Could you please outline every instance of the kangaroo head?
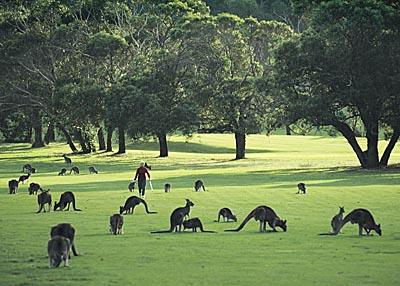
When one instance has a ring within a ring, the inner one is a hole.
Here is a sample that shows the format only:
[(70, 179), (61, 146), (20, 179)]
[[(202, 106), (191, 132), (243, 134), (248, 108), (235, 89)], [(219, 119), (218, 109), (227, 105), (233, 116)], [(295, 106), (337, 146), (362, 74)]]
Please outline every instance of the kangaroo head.
[(58, 201), (55, 201), (53, 210), (56, 211), (57, 209), (60, 205), (61, 204), (56, 202)]
[(345, 211), (344, 207), (341, 207), (339, 206), (340, 211), (338, 212), (342, 213), (340, 214), (345, 213)]
[(379, 224), (377, 225), (376, 225), (374, 229), (379, 236), (383, 235), (382, 234), (381, 225)]
[(276, 224), (276, 226), (280, 227), (285, 233), (287, 230), (287, 220), (281, 220), (279, 219)]
[(235, 222), (237, 222), (237, 218), (236, 215), (232, 215), (234, 216), (232, 217)]
[(124, 210), (124, 207), (122, 206), (120, 206), (120, 214), (122, 214)]
[(194, 205), (195, 204), (188, 199), (186, 199), (186, 207), (193, 207)]

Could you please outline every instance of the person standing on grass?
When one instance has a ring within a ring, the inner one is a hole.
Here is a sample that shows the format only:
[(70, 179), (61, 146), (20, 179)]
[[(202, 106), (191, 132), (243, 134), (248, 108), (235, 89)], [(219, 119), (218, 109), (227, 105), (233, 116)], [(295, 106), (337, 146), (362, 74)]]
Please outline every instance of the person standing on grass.
[(139, 168), (136, 171), (135, 178), (134, 176), (134, 181), (139, 180), (137, 181), (139, 192), (140, 197), (145, 197), (146, 179), (146, 173), (148, 178), (150, 181), (150, 175), (147, 168), (145, 166), (145, 162), (141, 160)]

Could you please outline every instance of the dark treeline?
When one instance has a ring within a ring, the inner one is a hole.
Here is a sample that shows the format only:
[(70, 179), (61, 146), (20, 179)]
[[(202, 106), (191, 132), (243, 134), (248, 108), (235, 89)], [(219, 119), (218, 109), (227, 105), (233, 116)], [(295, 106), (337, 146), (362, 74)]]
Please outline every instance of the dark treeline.
[[(343, 135), (352, 147), (362, 167), (371, 168), (387, 165), (392, 151), (400, 135), (400, 19), (399, 6), (396, 1), (360, 1), (235, 0), (213, 1), (189, 0), (140, 0), (132, 1), (80, 0), (76, 1), (56, 0), (37, 1), (11, 0), (0, 3), (0, 131), (7, 142), (33, 142), (32, 147), (41, 147), (55, 140), (55, 132), (63, 135), (73, 152), (89, 153), (98, 150), (114, 151), (112, 144), (113, 133), (118, 139), (118, 153), (126, 153), (126, 138), (158, 138), (161, 157), (168, 156), (167, 135), (177, 132), (188, 135), (194, 132), (233, 132), (236, 143), (236, 159), (245, 158), (246, 135), (285, 126), (289, 135), (294, 129), (328, 128)], [(378, 152), (379, 131), (384, 131), (389, 141), (382, 156)], [(364, 151), (357, 139), (360, 127), (364, 130), (368, 143)]]

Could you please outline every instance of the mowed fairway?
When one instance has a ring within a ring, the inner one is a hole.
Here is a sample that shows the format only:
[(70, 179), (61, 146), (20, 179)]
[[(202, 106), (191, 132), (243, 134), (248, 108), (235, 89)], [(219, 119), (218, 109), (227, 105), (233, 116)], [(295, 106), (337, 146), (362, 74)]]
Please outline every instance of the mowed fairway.
[[(227, 135), (195, 135), (188, 144), (183, 137), (170, 137), (170, 158), (157, 158), (157, 143), (130, 144), (127, 155), (113, 156), (109, 153), (101, 153), (89, 156), (71, 156), (74, 164), (80, 167), (82, 175), (57, 176), (58, 171), (65, 166), (61, 154), (70, 152), (65, 144), (58, 143), (42, 149), (31, 150), (27, 144), (0, 145), (0, 285), (253, 285), (398, 285), (400, 264), (400, 170), (395, 168), (378, 171), (359, 170), (355, 156), (344, 139), (315, 137), (254, 135), (247, 138), (248, 146), (247, 159), (234, 162), (234, 136)], [(108, 233), (109, 215), (116, 213), (129, 195), (127, 186), (141, 158), (153, 166), (153, 193), (148, 187), (146, 200), (150, 209), (159, 212), (153, 215), (145, 214), (143, 206), (137, 206), (134, 215), (125, 215), (124, 235), (114, 236)], [(48, 269), (47, 243), (51, 226), (62, 222), (72, 223), (76, 229), (76, 248), (82, 255), (71, 259), (69, 268)], [(358, 226), (348, 224), (338, 236), (318, 236), (330, 230), (330, 220), (338, 211), (338, 205), (345, 207), (347, 213), (357, 207), (369, 208), (382, 227), (383, 236), (358, 237)], [(36, 182), (51, 190), (54, 203), (64, 191), (74, 191), (78, 206), (83, 212), (66, 211), (37, 214), (37, 196), (29, 196), (26, 189), (30, 182)], [(253, 219), (240, 233), (227, 233), (222, 230), (236, 227), (253, 208), (265, 204), (272, 207), (280, 217), (288, 220), (288, 232), (258, 234), (258, 224)], [(150, 231), (168, 229), (169, 216), (173, 209), (184, 205), (186, 197), (195, 203), (190, 217), (201, 217), (206, 230), (215, 230), (216, 234), (196, 233), (150, 234)], [(30, 163), (39, 170), (25, 185), (21, 185), (17, 195), (8, 195), (7, 181), (19, 177), (24, 163)], [(214, 223), (220, 207), (230, 207), (238, 217), (238, 223)], [(192, 192), (195, 179), (203, 179), (208, 192)], [(298, 182), (306, 182), (309, 192), (305, 195), (296, 195)], [(391, 159), (392, 164), (400, 164), (400, 149), (398, 144)], [(166, 195), (162, 189), (165, 182), (172, 183), (172, 192)], [(89, 176), (87, 167), (95, 165), (100, 174)]]

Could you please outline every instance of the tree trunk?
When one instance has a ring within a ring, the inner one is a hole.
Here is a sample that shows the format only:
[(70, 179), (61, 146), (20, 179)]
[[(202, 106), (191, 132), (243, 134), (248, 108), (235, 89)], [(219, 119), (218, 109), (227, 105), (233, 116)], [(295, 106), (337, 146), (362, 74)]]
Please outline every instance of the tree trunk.
[(54, 124), (51, 121), (48, 126), (48, 128), (44, 138), (44, 140), (47, 145), (51, 142), (54, 142), (55, 140)]
[(378, 130), (378, 121), (372, 120), (371, 120), (365, 125), (366, 129), (367, 145), (368, 146), (367, 153), (367, 168), (378, 168), (379, 166), (378, 142), (379, 137)]
[(289, 126), (290, 125), (285, 125), (286, 133), (286, 135), (291, 135), (291, 130)]
[(160, 153), (159, 157), (168, 157), (168, 147), (166, 134), (162, 133), (157, 134), (157, 135), (159, 142)]
[(77, 152), (78, 151), (74, 143), (73, 142), (72, 138), (69, 133), (63, 125), (59, 123), (57, 126), (61, 131), (65, 137), (70, 148), (73, 152)]
[(106, 150), (107, 152), (111, 152), (113, 151), (112, 146), (112, 138), (113, 132), (114, 130), (112, 126), (108, 126), (110, 127), (107, 127), (107, 143)]
[(395, 146), (400, 136), (400, 127), (399, 129), (395, 129), (387, 146), (384, 152), (380, 161), (380, 166), (387, 166), (391, 153)]
[(32, 120), (32, 125), (34, 132), (34, 141), (32, 145), (32, 148), (37, 148), (44, 147), (44, 144), (42, 136), (42, 124), (40, 116), (38, 111), (37, 110), (33, 110), (34, 114)]
[(360, 163), (362, 168), (367, 168), (367, 160), (365, 154), (361, 149), (356, 139), (355, 135), (353, 131), (349, 126), (348, 124), (341, 122), (338, 121), (331, 124), (346, 138), (348, 142), (351, 146), (354, 152), (355, 152)]
[(126, 153), (125, 135), (124, 125), (123, 127), (122, 123), (118, 128), (118, 139), (119, 149), (117, 153), (120, 154)]
[(242, 132), (235, 132), (236, 151), (236, 160), (245, 158), (245, 152), (246, 138), (246, 134)]
[(103, 129), (101, 126), (98, 130), (97, 135), (98, 136), (99, 150), (106, 150), (106, 145), (104, 135)]
[(82, 153), (86, 154), (90, 153), (90, 145), (89, 147), (87, 146), (81, 130), (77, 128), (74, 128), (74, 134), (76, 138), (79, 142), (80, 146), (81, 144)]

